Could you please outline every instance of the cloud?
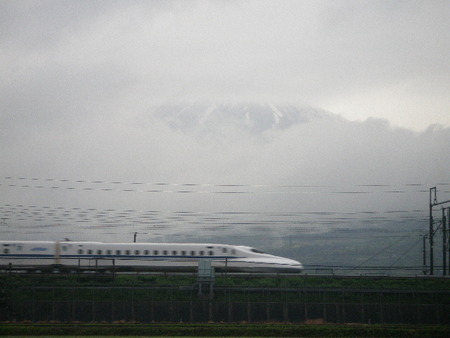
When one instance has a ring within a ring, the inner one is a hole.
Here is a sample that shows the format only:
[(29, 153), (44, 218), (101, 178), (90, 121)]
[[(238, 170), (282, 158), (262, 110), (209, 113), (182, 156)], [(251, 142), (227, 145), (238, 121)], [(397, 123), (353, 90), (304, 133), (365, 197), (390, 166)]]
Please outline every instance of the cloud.
[[(430, 186), (448, 182), (449, 109), (449, 72), (450, 10), (448, 1), (420, 2), (388, 2), (330, 1), (312, 2), (290, 1), (45, 1), (29, 2), (3, 1), (0, 6), (0, 43), (3, 47), (0, 62), (0, 116), (1, 194), (2, 204), (57, 208), (154, 210), (163, 216), (151, 221), (177, 225), (184, 223), (170, 212), (194, 212), (202, 226), (218, 216), (209, 212), (249, 212), (235, 223), (278, 221), (277, 215), (292, 212), (303, 213), (291, 222), (291, 228), (309, 221), (314, 229), (334, 226), (332, 222), (341, 217), (352, 226), (370, 223), (365, 214), (415, 210), (413, 229), (421, 228)], [(256, 136), (243, 127), (220, 120), (194, 132), (174, 129), (152, 113), (152, 107), (164, 102), (218, 101), (236, 101), (249, 100), (261, 103), (302, 102), (328, 110), (330, 119), (313, 119), (282, 129), (274, 128)], [(128, 225), (110, 230), (118, 238), (135, 221), (129, 216)], [(44, 233), (59, 238), (50, 226)], [(129, 182), (146, 183), (138, 189)], [(268, 213), (267, 219), (257, 218), (264, 212)], [(75, 215), (69, 223), (79, 221)]]
[[(196, 1), (148, 2), (144, 1), (122, 2), (45, 2), (29, 3), (4, 2), (2, 40), (6, 56), (0, 65), (3, 82), (1, 93), (6, 109), (17, 114), (32, 109), (10, 98), (15, 96), (33, 102), (33, 111), (43, 116), (52, 108), (60, 113), (78, 114), (81, 109), (94, 113), (119, 106), (130, 111), (143, 110), (156, 101), (175, 99), (208, 98), (241, 98), (300, 101), (338, 112), (351, 119), (364, 119), (370, 116), (386, 118), (401, 126), (423, 131), (427, 122), (448, 125), (448, 79), (441, 75), (448, 73), (449, 7), (447, 2), (392, 4), (385, 2), (370, 3), (325, 1), (316, 3), (289, 1), (281, 3), (265, 1), (225, 2)], [(67, 102), (67, 108), (60, 106), (48, 107), (48, 101)], [(421, 117), (425, 109), (431, 120), (427, 121)], [(71, 111), (76, 103), (78, 109)]]
[[(450, 183), (448, 149), (450, 142), (450, 129), (436, 125), (420, 133), (393, 127), (385, 119), (370, 119), (363, 122), (352, 122), (334, 115), (311, 114), (309, 120), (295, 123), (285, 128), (267, 128), (261, 131), (245, 127), (222, 115), (215, 119), (198, 121), (192, 128), (174, 128), (153, 111), (116, 113), (108, 115), (83, 116), (72, 124), (52, 120), (34, 129), (31, 124), (23, 128), (19, 137), (4, 140), (1, 147), (2, 167), (0, 171), (0, 209), (7, 225), (1, 229), (5, 239), (26, 239), (57, 240), (68, 237), (74, 240), (131, 241), (135, 232), (139, 232), (138, 241), (174, 241), (221, 242), (257, 246), (274, 253), (298, 259), (307, 265), (357, 265), (373, 257), (366, 265), (390, 265), (394, 262), (414, 267), (420, 260), (421, 250), (413, 249), (405, 259), (404, 253), (416, 244), (427, 227), (429, 188), (438, 185), (439, 201), (449, 195), (448, 187)], [(393, 248), (389, 254), (378, 256), (391, 237)]]
[[(214, 124), (198, 125), (193, 129), (173, 129), (156, 115), (145, 113), (132, 115), (124, 114), (86, 118), (72, 125), (51, 124), (35, 130), (29, 129), (2, 151), (4, 161), (3, 172), (5, 176), (45, 177), (128, 182), (138, 181), (147, 183), (164, 182), (172, 184), (223, 184), (285, 186), (325, 186), (335, 192), (359, 189), (358, 186), (385, 185), (402, 190), (409, 184), (418, 184), (426, 188), (438, 182), (449, 182), (447, 152), (450, 139), (450, 129), (433, 128), (421, 133), (392, 128), (386, 120), (372, 119), (362, 122), (352, 122), (334, 117), (332, 115), (293, 125), (286, 129), (268, 130), (260, 134), (254, 134), (224, 116), (211, 120)], [(342, 208), (348, 196), (319, 194), (315, 204), (305, 195), (298, 195), (294, 200), (290, 194), (276, 194), (276, 199), (267, 194), (248, 196), (221, 197), (217, 200), (196, 194), (184, 197), (176, 196), (175, 202), (165, 195), (163, 204), (156, 200), (151, 205), (166, 209), (182, 208), (207, 209), (234, 209), (237, 200), (241, 202), (240, 208), (259, 209), (272, 207), (276, 210)], [(423, 196), (411, 202), (409, 198), (399, 201), (403, 208), (421, 208), (424, 204)], [(377, 200), (369, 207), (377, 210), (393, 207), (384, 200)], [(144, 206), (148, 200), (139, 201), (143, 196), (133, 195), (126, 203)], [(364, 205), (353, 202), (346, 209), (365, 209)], [(369, 194), (367, 198), (378, 198), (378, 194)]]

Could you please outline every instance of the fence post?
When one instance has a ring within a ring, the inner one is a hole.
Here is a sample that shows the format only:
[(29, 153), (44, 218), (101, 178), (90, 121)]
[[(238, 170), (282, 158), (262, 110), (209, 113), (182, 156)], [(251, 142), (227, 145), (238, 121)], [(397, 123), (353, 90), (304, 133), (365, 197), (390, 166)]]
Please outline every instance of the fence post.
[(114, 320), (115, 314), (115, 288), (112, 288), (111, 291), (111, 322), (115, 321)]
[(378, 295), (379, 300), (380, 314), (380, 322), (383, 323), (384, 323), (384, 319), (383, 306), (382, 297), (382, 293), (379, 292)]
[(55, 289), (53, 286), (52, 291), (52, 320), (54, 321), (56, 320), (55, 316), (56, 318), (56, 314), (55, 297)]
[(134, 294), (134, 288), (132, 288), (131, 291), (131, 316), (133, 322), (135, 319), (135, 311)]
[(307, 304), (306, 295), (306, 291), (303, 292), (304, 296), (304, 311), (305, 313), (304, 318), (305, 316), (304, 321), (307, 321), (308, 317), (307, 310)]
[(32, 320), (34, 323), (35, 319), (36, 303), (36, 295), (35, 288), (33, 285), (32, 302)]
[(75, 288), (71, 288), (72, 292), (71, 291), (72, 299), (72, 307), (71, 305), (72, 311), (72, 317), (71, 315), (72, 321), (75, 321)]

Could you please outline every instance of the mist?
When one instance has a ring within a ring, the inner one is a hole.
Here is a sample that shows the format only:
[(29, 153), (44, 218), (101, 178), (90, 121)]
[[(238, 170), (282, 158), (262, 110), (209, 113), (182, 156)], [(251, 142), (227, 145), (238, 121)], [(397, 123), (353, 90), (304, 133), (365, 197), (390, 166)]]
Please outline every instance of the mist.
[[(402, 252), (414, 252), (426, 228), (430, 187), (437, 187), (439, 198), (448, 199), (450, 179), (448, 154), (450, 141), (449, 78), (450, 4), (446, 1), (421, 2), (299, 1), (50, 1), (3, 1), (0, 5), (0, 73), (2, 80), (0, 87), (0, 204), (2, 237), (6, 239), (62, 239), (122, 241), (139, 231), (141, 241), (222, 241), (266, 247), (310, 264), (355, 257), (361, 262), (368, 258), (356, 249), (371, 244), (373, 256), (383, 243), (369, 240), (375, 235), (407, 238), (392, 262), (401, 262)], [(421, 260), (409, 255), (408, 261)]]

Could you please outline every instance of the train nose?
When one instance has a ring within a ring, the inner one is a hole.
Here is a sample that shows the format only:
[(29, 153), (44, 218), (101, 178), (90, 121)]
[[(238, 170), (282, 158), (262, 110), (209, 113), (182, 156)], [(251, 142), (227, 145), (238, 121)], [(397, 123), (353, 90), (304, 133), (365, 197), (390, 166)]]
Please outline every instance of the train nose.
[(286, 268), (287, 271), (293, 273), (298, 273), (302, 272), (304, 268), (302, 263), (301, 263), (298, 261), (290, 259), (285, 259), (287, 258), (283, 259), (283, 264)]
[(292, 259), (290, 265), (291, 269), (295, 272), (299, 272), (298, 273), (302, 272), (304, 268), (302, 264), (300, 262), (293, 260)]
[(302, 264), (298, 264), (295, 268), (299, 274), (300, 273), (303, 272), (304, 267), (303, 266)]

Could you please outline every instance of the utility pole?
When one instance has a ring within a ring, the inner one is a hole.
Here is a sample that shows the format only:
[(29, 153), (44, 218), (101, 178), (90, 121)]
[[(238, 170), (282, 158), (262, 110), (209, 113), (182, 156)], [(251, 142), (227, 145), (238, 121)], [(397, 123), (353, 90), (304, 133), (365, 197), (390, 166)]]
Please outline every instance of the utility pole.
[[(436, 188), (437, 187), (433, 187), (431, 188), (430, 189), (430, 193), (429, 214), (429, 240), (430, 260), (430, 275), (434, 275), (434, 270), (433, 249), (433, 236), (434, 238), (433, 231), (434, 233), (433, 226), (433, 218), (432, 209), (435, 203), (437, 203)], [(432, 198), (433, 192), (434, 194), (434, 198)]]
[(443, 254), (443, 276), (446, 276), (447, 272), (447, 261), (446, 263), (447, 255), (447, 230), (446, 232), (447, 224), (445, 212), (445, 208), (442, 208), (442, 222), (443, 242), (443, 250), (442, 248)]
[(434, 245), (433, 247), (434, 241), (434, 230), (433, 211), (433, 207), (440, 205), (447, 204), (445, 203), (450, 203), (450, 200), (445, 201), (441, 202), (437, 202), (437, 191), (436, 187), (431, 187), (430, 190), (429, 213), (429, 239), (430, 261), (430, 275), (434, 275)]
[(427, 273), (427, 267), (426, 250), (426, 243), (427, 235), (425, 234), (423, 234), (423, 274), (426, 275)]

